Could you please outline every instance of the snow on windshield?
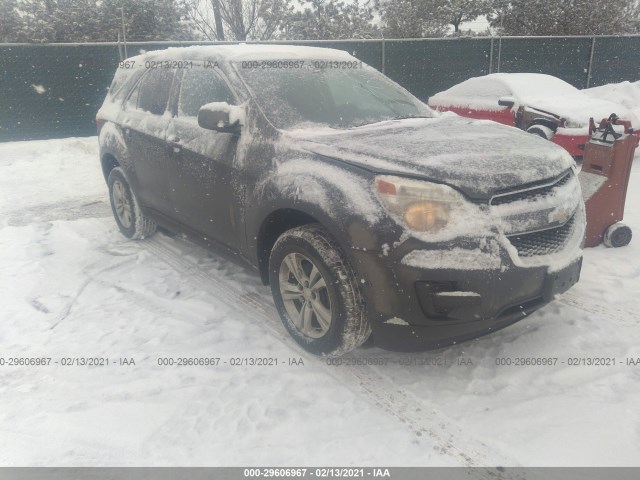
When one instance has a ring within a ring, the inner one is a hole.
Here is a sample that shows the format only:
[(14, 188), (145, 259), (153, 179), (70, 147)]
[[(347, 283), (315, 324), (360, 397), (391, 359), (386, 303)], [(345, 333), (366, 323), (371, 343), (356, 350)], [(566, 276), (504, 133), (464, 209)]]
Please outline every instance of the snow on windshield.
[(429, 108), (406, 91), (370, 67), (351, 57), (351, 60), (343, 61), (309, 60), (288, 60), (273, 62), (236, 62), (235, 66), (247, 83), (267, 117), (277, 128), (286, 129), (323, 125), (335, 128), (346, 128), (398, 118), (415, 117), (430, 117), (434, 114)]

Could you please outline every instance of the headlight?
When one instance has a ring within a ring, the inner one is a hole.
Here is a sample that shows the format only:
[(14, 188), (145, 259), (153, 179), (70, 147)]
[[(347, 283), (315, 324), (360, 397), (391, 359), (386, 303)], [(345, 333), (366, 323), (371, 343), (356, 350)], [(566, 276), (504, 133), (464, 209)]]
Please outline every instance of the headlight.
[(375, 181), (378, 194), (386, 208), (393, 214), (401, 218), (408, 227), (414, 231), (435, 233), (443, 229), (454, 220), (454, 210), (463, 208), (467, 203), (460, 193), (448, 186), (428, 182), (389, 176), (378, 176)]

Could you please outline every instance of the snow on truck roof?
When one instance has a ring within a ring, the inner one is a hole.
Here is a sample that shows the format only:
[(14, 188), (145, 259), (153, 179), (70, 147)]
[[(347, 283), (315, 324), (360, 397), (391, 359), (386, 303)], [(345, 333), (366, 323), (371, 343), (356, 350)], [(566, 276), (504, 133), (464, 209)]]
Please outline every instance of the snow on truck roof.
[(452, 105), (464, 107), (497, 110), (501, 108), (497, 103), (495, 99), (506, 96), (512, 96), (522, 102), (528, 102), (549, 96), (575, 96), (578, 90), (562, 80), (547, 74), (529, 73), (494, 73), (488, 75), (470, 78), (444, 91), (438, 93), (429, 98), (429, 104), (433, 106), (445, 106)]
[(496, 73), (485, 76), (488, 78), (494, 79), (503, 83), (511, 90), (513, 94), (519, 97), (523, 96), (534, 97), (542, 96), (551, 94), (555, 95), (574, 94), (578, 90), (568, 83), (556, 77), (547, 74), (531, 73)]
[(162, 50), (156, 50), (144, 53), (135, 57), (131, 57), (127, 60), (149, 58), (179, 60), (206, 60), (214, 58), (226, 61), (251, 60), (281, 60), (304, 59), (327, 60), (347, 60), (355, 58), (345, 51), (330, 48), (290, 45), (240, 44), (233, 45), (214, 45), (179, 47), (173, 47)]

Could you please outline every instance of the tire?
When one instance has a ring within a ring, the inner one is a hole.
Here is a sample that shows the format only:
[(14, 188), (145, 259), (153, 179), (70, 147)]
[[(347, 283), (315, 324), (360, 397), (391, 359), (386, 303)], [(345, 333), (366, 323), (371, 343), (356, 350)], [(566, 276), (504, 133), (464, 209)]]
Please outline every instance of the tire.
[(323, 356), (340, 356), (358, 347), (369, 338), (371, 331), (358, 281), (341, 248), (329, 233), (320, 224), (310, 224), (289, 230), (279, 237), (272, 250), (269, 263), (269, 279), (275, 304), (285, 327), (298, 344), (312, 354)]
[(535, 124), (526, 129), (527, 133), (531, 133), (532, 134), (537, 135), (547, 140), (549, 140), (554, 136), (555, 132), (550, 128), (544, 125)]
[(618, 222), (608, 227), (605, 231), (603, 239), (603, 242), (606, 247), (617, 248), (625, 246), (629, 244), (632, 238), (632, 230), (626, 225), (620, 222)]
[(113, 214), (117, 224), (123, 235), (131, 239), (141, 239), (152, 236), (156, 230), (156, 224), (143, 213), (126, 177), (124, 172), (121, 167), (116, 167), (109, 173), (108, 182), (109, 196)]

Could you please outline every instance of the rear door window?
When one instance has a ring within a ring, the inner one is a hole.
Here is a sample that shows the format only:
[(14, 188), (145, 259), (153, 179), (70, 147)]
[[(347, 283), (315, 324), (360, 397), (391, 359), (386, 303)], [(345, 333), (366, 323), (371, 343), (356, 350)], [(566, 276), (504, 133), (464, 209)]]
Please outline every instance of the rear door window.
[(178, 116), (185, 117), (196, 117), (200, 108), (207, 103), (216, 102), (225, 102), (231, 105), (236, 103), (234, 96), (226, 83), (220, 76), (210, 69), (195, 68), (185, 70), (182, 79), (180, 92), (178, 102)]
[(149, 71), (145, 74), (140, 83), (137, 104), (138, 108), (156, 115), (162, 115), (165, 111), (171, 90), (174, 74), (174, 70), (170, 69), (158, 68)]

